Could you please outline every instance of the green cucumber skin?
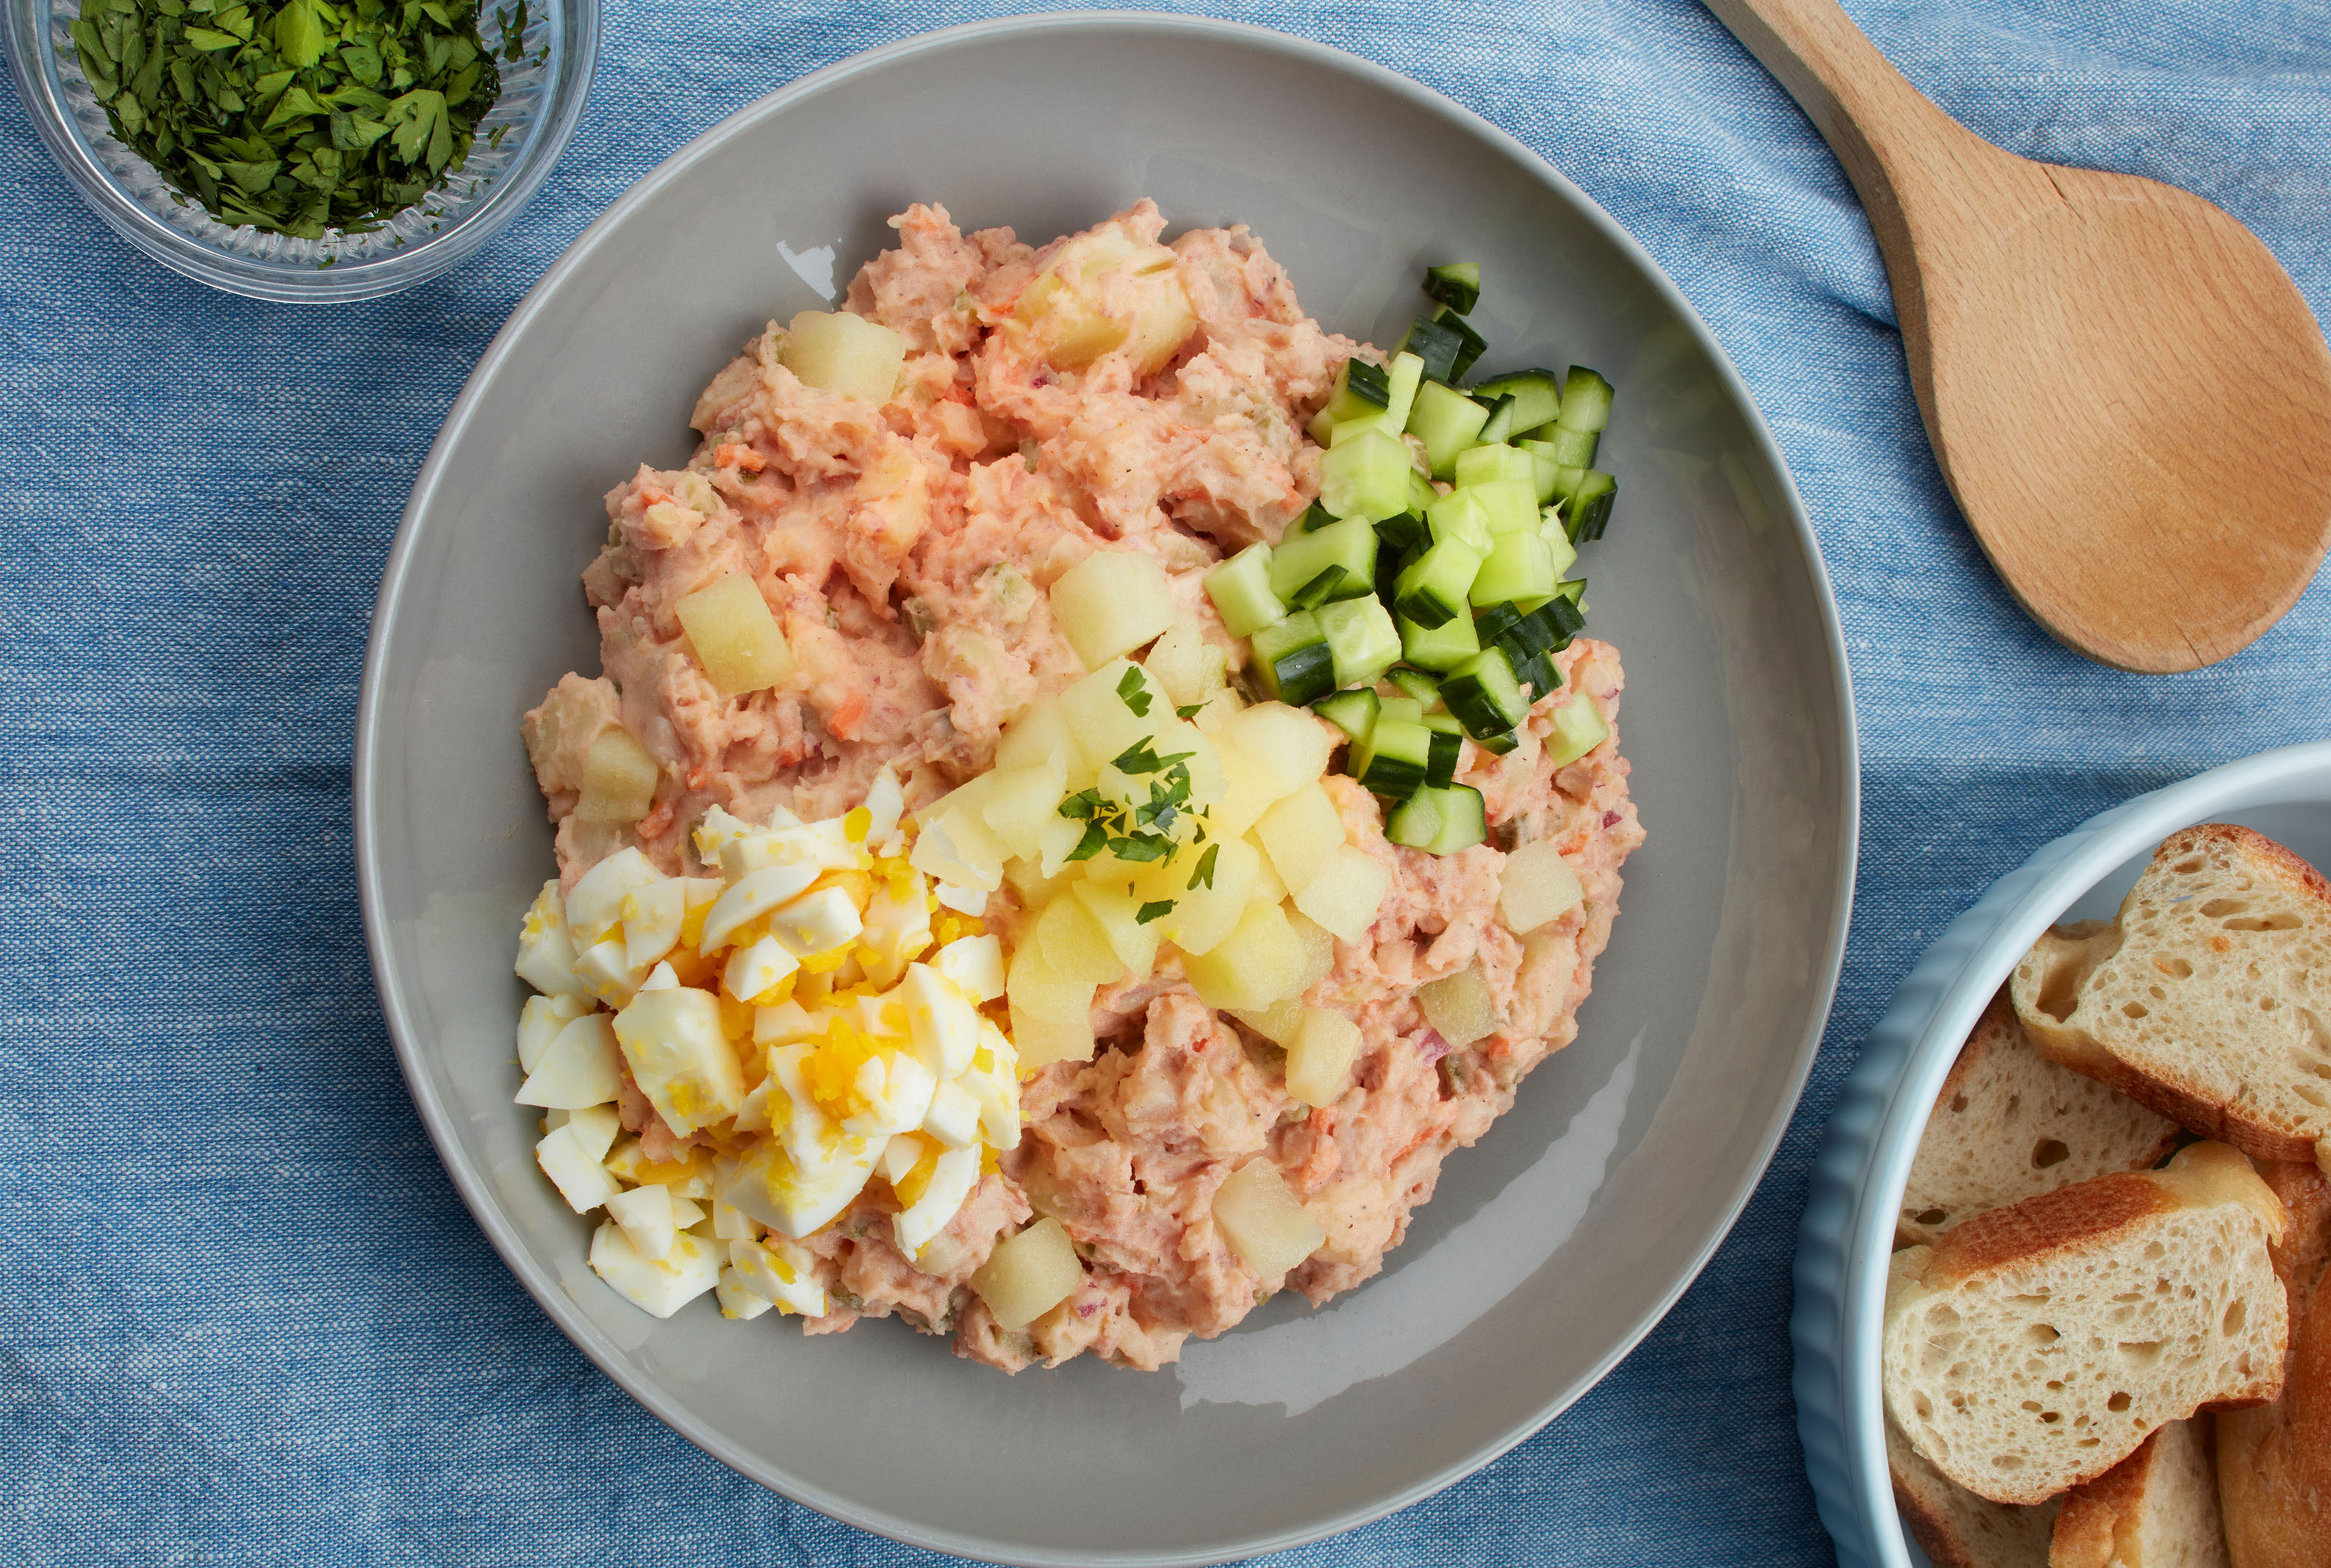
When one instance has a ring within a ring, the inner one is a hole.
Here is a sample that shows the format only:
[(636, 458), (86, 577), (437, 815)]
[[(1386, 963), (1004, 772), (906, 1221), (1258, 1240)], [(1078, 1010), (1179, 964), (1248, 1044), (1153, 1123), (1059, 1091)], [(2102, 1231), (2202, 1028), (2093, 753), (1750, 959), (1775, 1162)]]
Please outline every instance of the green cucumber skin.
[(1479, 299), (1479, 270), (1477, 262), (1458, 262), (1428, 268), (1422, 290), (1432, 299), (1460, 315), (1469, 315)]
[(1371, 689), (1337, 691), (1313, 704), (1313, 711), (1337, 726), (1355, 746), (1365, 746), (1373, 731), (1379, 709), (1377, 695)]
[(1210, 569), (1204, 583), (1227, 629), (1234, 635), (1250, 637), (1284, 619), (1287, 608), (1270, 589), (1270, 546), (1258, 542)]

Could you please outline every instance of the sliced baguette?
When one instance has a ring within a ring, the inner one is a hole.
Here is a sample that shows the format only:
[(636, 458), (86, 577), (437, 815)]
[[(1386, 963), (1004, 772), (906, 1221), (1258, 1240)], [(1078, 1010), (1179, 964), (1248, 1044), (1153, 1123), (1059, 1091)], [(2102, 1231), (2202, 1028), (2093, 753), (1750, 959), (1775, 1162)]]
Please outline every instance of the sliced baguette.
[(1940, 1091), (1914, 1158), (1898, 1222), (1898, 1244), (1932, 1243), (1964, 1218), (2107, 1173), (2148, 1169), (2169, 1154), (2178, 1140), (2179, 1127), (2124, 1095), (2043, 1057), (2032, 1047), (2003, 986), (1970, 1034)]
[(2043, 936), (2015, 971), (2010, 988), (2021, 1020), (2041, 1053), (2129, 1095), (2195, 1133), (2228, 1143), (2260, 1160), (2313, 1162), (2331, 1173), (2331, 883), (2292, 852), (2245, 827), (2206, 823), (2166, 839), (2107, 928), (2066, 927)]
[(1982, 1498), (1943, 1476), (1914, 1450), (1891, 1419), (1886, 1422), (1887, 1453), (1895, 1501), (1903, 1523), (1936, 1568), (2046, 1568), (2059, 1503), (2053, 1498), (2033, 1506), (2003, 1505)]
[(1945, 1476), (1991, 1501), (2031, 1505), (2101, 1475), (2129, 1455), (2152, 1430), (2203, 1409), (2268, 1402), (2279, 1392), (2287, 1333), (2285, 1299), (2267, 1250), (2285, 1227), (2282, 1207), (2245, 1158), (2222, 1144), (2190, 1145), (2159, 1171), (2107, 1174), (1967, 1220), (1934, 1245), (1894, 1253), (1881, 1338), (1886, 1406), (1915, 1449)]
[(2273, 1405), (2217, 1416), (2220, 1495), (2232, 1568), (2325, 1568), (2331, 1563), (2331, 1181), (2311, 1164), (2267, 1164), (2260, 1173), (2291, 1215), (2291, 1224), (2271, 1255), (2288, 1294), (2292, 1326), (2282, 1397)]
[(2228, 1559), (2214, 1474), (2203, 1421), (2180, 1421), (2155, 1431), (2130, 1456), (2104, 1475), (2067, 1493), (2055, 1524), (2049, 1568), (2227, 1568)]

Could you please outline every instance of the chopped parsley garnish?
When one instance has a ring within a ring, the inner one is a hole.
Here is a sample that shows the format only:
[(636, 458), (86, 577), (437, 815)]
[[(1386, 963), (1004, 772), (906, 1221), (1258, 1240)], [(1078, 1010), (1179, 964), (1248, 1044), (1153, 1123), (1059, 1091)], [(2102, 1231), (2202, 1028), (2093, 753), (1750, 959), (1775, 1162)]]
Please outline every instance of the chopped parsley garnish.
[(1194, 890), (1202, 885), (1212, 889), (1219, 844), (1207, 846), (1200, 858), (1187, 886)]
[(1185, 706), (1177, 706), (1175, 710), (1177, 717), (1189, 720), (1204, 709), (1204, 702)]
[(1146, 717), (1150, 709), (1153, 700), (1138, 668), (1127, 668), (1115, 689), (1127, 707), (1137, 717)]
[[(1128, 776), (1163, 772), (1175, 765), (1184, 763), (1195, 753), (1191, 752), (1170, 754), (1161, 757), (1153, 749), (1150, 736), (1143, 736), (1113, 759), (1111, 765)], [(1183, 788), (1186, 797), (1188, 772), (1185, 767), (1182, 771)]]
[(1173, 900), (1159, 900), (1146, 903), (1140, 906), (1136, 914), (1137, 923), (1146, 925), (1164, 917), (1175, 907)]

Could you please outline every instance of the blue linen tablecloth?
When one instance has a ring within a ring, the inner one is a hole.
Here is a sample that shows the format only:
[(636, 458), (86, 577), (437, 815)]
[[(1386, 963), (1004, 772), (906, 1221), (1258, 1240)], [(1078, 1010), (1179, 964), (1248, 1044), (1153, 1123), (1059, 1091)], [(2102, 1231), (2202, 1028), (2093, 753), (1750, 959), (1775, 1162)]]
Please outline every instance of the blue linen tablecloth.
[[(917, 1564), (943, 1561), (839, 1525), (733, 1475), (671, 1433), (580, 1357), (512, 1281), (455, 1196), (412, 1109), (377, 1012), (352, 882), (348, 782), (354, 706), (373, 591), (408, 486), (472, 362), (523, 292), (588, 221), (651, 166), (736, 106), (851, 52), (1008, 6), (623, 0), (611, 7), (595, 93), (563, 165), (511, 231), (463, 270), (394, 299), (323, 310), (243, 302), (182, 280), (128, 250), (74, 197), (0, 84), (0, 1554), (17, 1563)], [(1788, 1388), (1788, 1273), (1807, 1164), (1843, 1073), (1899, 974), (1942, 925), (2034, 847), (2125, 796), (2260, 748), (2326, 735), (2331, 584), (2245, 654), (2198, 675), (2136, 679), (2083, 662), (2033, 629), (1992, 576), (1942, 489), (1905, 379), (1889, 291), (1864, 220), (1831, 156), (1770, 79), (1690, 0), (1575, 0), (1546, 6), (1276, 3), (1211, 9), (1318, 38), (1408, 73), (1512, 130), (1570, 175), (1641, 240), (1710, 322), (1769, 418), (1812, 511), (1844, 610), (1864, 745), (1863, 859), (1853, 944), (1825, 1047), (1788, 1137), (1740, 1225), (1670, 1316), (1600, 1386), (1532, 1440), (1462, 1485), (1363, 1531), (1268, 1560), (1276, 1564), (1799, 1564), (1831, 1561), (1803, 1475)], [(2331, 316), (2331, 5), (2298, 0), (1860, 0), (1848, 8), (1914, 81), (1980, 133), (2017, 153), (2160, 177), (2204, 194), (2261, 233), (2317, 309)]]

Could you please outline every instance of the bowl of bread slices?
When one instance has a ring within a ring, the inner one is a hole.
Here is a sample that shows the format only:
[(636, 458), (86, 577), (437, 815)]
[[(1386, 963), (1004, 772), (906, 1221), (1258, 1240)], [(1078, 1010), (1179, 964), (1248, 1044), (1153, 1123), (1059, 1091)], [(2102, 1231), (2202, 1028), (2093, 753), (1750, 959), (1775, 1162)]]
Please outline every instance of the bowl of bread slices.
[(2127, 803), (2048, 845), (1956, 920), (1912, 970), (1850, 1075), (1814, 1168), (1796, 1263), (1795, 1389), (1810, 1478), (1844, 1568), (2331, 1568), (2331, 742), (2255, 755)]

